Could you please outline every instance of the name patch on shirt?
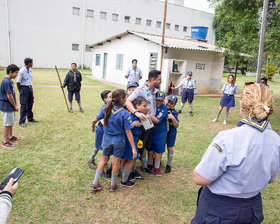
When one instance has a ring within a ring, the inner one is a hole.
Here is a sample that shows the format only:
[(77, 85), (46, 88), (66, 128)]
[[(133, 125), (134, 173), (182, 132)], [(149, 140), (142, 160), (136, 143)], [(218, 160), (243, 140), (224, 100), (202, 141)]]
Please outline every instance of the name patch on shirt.
[(220, 152), (224, 151), (222, 149), (218, 144), (214, 143), (211, 145), (218, 150)]

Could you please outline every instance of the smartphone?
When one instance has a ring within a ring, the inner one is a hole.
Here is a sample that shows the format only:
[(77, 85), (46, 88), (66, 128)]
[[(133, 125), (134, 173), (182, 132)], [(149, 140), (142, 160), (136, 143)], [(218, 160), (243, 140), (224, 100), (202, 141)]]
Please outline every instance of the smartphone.
[(0, 186), (0, 190), (3, 190), (4, 188), (8, 183), (11, 177), (12, 179), (13, 177), (13, 186), (16, 183), (23, 173), (24, 171), (23, 169), (16, 167), (15, 167), (5, 179), (1, 184)]

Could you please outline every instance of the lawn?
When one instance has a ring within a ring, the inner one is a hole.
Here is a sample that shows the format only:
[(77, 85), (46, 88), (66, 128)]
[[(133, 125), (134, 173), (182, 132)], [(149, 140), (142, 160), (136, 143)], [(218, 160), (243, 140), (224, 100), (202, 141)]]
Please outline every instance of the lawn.
[[(28, 128), (20, 128), (17, 123), (14, 128), (14, 134), (22, 138), (22, 142), (17, 143), (17, 147), (11, 150), (0, 148), (0, 180), (4, 179), (11, 169), (16, 166), (23, 168), (25, 172), (19, 182), (19, 189), (13, 200), (13, 208), (8, 223), (96, 223), (189, 223), (195, 213), (198, 186), (192, 183), (191, 174), (193, 169), (199, 162), (203, 154), (213, 138), (220, 131), (234, 127), (239, 120), (239, 103), (236, 99), (236, 107), (231, 110), (226, 127), (222, 124), (223, 112), (218, 123), (210, 122), (216, 116), (220, 98), (195, 97), (194, 104), (194, 117), (188, 117), (187, 109), (179, 116), (180, 122), (171, 173), (162, 177), (144, 175), (145, 181), (137, 181), (136, 187), (129, 189), (120, 187), (116, 193), (109, 193), (107, 189), (108, 181), (102, 178), (100, 183), (106, 185), (102, 191), (95, 194), (90, 193), (90, 188), (95, 172), (88, 167), (86, 163), (94, 145), (94, 135), (90, 130), (92, 120), (99, 110), (102, 104), (100, 97), (101, 91), (114, 88), (88, 78), (83, 78), (83, 85), (89, 88), (82, 88), (81, 97), (85, 113), (79, 113), (77, 104), (73, 104), (74, 114), (67, 113), (60, 88), (49, 87), (46, 85), (59, 85), (55, 70), (41, 70), (33, 69), (35, 103), (33, 111), (35, 119), (40, 121), (36, 124), (27, 123)], [(279, 178), (276, 182), (270, 185), (262, 192), (264, 208), (265, 223), (280, 223), (280, 183)], [(279, 76), (272, 82), (268, 82), (275, 95), (275, 111), (270, 120), (275, 131), (280, 135), (280, 102)], [(253, 77), (238, 77), (237, 84), (241, 93), (244, 81), (255, 81)], [(67, 70), (60, 70), (62, 79), (66, 76)], [(163, 157), (163, 167), (166, 163), (166, 153)], [(0, 74), (1, 80), (5, 73), (1, 70)], [(99, 162), (101, 153), (96, 157)], [(140, 165), (138, 161), (137, 165), (138, 169)], [(85, 72), (90, 74), (90, 70)]]

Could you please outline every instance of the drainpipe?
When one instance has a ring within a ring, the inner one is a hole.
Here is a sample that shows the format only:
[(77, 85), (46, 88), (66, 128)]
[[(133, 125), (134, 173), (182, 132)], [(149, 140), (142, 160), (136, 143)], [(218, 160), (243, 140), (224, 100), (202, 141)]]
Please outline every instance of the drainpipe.
[(86, 0), (84, 0), (83, 11), (82, 17), (83, 15), (82, 24), (82, 39), (81, 54), (82, 54), (81, 57), (81, 68), (83, 71), (84, 65), (84, 58), (85, 46), (84, 42), (85, 32), (85, 27), (86, 11)]
[(7, 35), (7, 40), (8, 44), (7, 42), (8, 48), (8, 64), (11, 64), (11, 52), (10, 37), (10, 33), (9, 22), (8, 7), (8, 0), (6, 0), (6, 19), (7, 23), (6, 21)]

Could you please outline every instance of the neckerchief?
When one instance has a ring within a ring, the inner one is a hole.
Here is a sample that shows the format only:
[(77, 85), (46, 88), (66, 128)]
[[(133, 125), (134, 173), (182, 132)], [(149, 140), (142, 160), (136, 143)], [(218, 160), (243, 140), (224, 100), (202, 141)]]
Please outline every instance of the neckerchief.
[(147, 83), (144, 84), (147, 90), (150, 91), (151, 91), (151, 92), (153, 96), (153, 102), (155, 106), (156, 104), (155, 93), (155, 89), (153, 90), (150, 89)]
[(251, 121), (247, 118), (246, 118), (242, 119), (242, 120), (238, 122), (236, 126), (239, 127), (245, 124), (246, 124), (262, 132), (264, 131), (267, 126), (269, 122), (267, 119), (262, 119), (264, 120), (258, 121), (258, 120), (253, 118)]
[(114, 115), (118, 113), (123, 110), (124, 110), (124, 107), (122, 105), (118, 104), (114, 104), (113, 106), (112, 113)]

